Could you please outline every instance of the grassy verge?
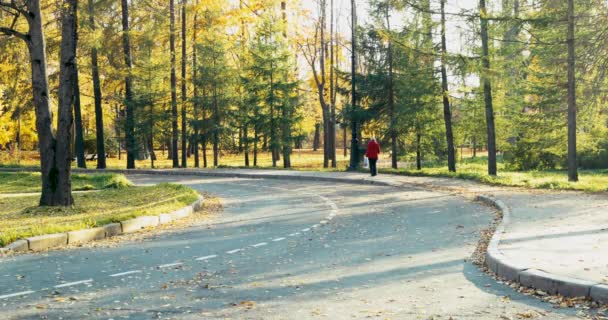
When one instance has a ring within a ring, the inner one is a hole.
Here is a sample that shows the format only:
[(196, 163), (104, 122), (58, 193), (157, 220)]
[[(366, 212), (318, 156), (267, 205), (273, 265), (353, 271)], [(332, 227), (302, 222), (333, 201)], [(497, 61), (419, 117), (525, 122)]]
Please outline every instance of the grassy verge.
[[(0, 193), (29, 193), (41, 191), (41, 186), (40, 173), (30, 172), (0, 172)], [(112, 174), (97, 174), (93, 175), (77, 174), (72, 174), (72, 188), (74, 191), (91, 190), (96, 190), (110, 188), (120, 188), (129, 186), (131, 184), (124, 175)]]
[(608, 170), (579, 170), (579, 182), (569, 182), (567, 178), (567, 172), (558, 170), (548, 171), (525, 171), (527, 172), (505, 170), (504, 166), (499, 164), (498, 176), (494, 177), (487, 175), (487, 164), (484, 160), (479, 161), (465, 161), (458, 164), (456, 173), (449, 172), (446, 166), (436, 166), (425, 168), (421, 170), (411, 169), (379, 169), (383, 173), (389, 173), (412, 176), (445, 177), (471, 180), (491, 185), (521, 187), (540, 189), (565, 190), (575, 190), (593, 192), (603, 192), (608, 191)]
[(57, 207), (37, 207), (38, 196), (0, 197), (0, 246), (3, 246), (17, 239), (37, 235), (65, 232), (104, 225), (113, 222), (121, 221), (144, 215), (159, 215), (189, 205), (197, 199), (197, 192), (185, 186), (168, 184), (161, 184), (156, 186), (144, 187), (130, 187), (118, 189), (105, 189), (98, 192), (74, 194), (75, 205), (69, 208)]

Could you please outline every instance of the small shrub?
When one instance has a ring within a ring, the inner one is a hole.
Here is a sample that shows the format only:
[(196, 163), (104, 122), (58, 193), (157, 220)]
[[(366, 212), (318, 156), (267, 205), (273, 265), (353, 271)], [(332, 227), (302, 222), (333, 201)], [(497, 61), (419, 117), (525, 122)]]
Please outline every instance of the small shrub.
[(122, 189), (127, 188), (133, 186), (132, 182), (127, 179), (124, 175), (113, 175), (109, 182), (103, 186), (103, 189)]

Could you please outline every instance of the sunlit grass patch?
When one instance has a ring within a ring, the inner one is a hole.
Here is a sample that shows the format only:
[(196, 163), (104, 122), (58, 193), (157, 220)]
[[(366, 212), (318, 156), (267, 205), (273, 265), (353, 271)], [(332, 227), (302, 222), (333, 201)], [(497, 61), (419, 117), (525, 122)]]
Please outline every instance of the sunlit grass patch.
[[(34, 172), (0, 172), (0, 193), (29, 193), (41, 191), (41, 180), (40, 173)], [(72, 188), (74, 191), (83, 190), (94, 190), (110, 188), (121, 188), (130, 186), (131, 182), (123, 175), (117, 174), (96, 174), (92, 175), (80, 174), (72, 174)]]
[(105, 189), (95, 192), (74, 194), (75, 205), (71, 207), (37, 207), (39, 196), (0, 197), (0, 246), (3, 246), (17, 239), (38, 235), (64, 232), (100, 226), (113, 222), (117, 222), (144, 215), (157, 215), (179, 209), (196, 201), (198, 194), (192, 189), (181, 185), (167, 184), (161, 184), (156, 186), (138, 187), (126, 187), (119, 189)]

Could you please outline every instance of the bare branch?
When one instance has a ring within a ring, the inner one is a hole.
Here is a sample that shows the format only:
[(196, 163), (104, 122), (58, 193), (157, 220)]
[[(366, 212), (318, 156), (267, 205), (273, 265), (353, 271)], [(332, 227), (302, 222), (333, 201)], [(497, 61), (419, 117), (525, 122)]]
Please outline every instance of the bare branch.
[(28, 38), (26, 34), (20, 32), (10, 28), (4, 27), (0, 27), (0, 33), (4, 34), (8, 36), (14, 36), (23, 40), (27, 42), (28, 40)]
[(0, 7), (3, 7), (12, 9), (16, 11), (20, 14), (26, 16), (27, 16), (27, 11), (21, 5), (21, 7), (16, 4), (14, 0), (11, 0), (11, 2), (2, 1), (0, 0)]

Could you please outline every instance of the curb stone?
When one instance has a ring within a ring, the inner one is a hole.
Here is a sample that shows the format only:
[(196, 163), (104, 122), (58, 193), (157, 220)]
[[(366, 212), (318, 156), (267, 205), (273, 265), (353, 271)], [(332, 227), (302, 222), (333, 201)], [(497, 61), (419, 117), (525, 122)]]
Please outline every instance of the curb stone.
[(122, 225), (119, 223), (112, 223), (104, 226), (103, 227), (105, 231), (105, 237), (108, 238), (122, 234)]
[(14, 242), (5, 247), (8, 251), (19, 252), (25, 252), (29, 250), (29, 245), (27, 240), (25, 240), (21, 239)]
[(475, 199), (496, 208), (502, 213), (503, 217), (502, 222), (498, 225), (494, 234), (487, 247), (485, 265), (499, 277), (511, 281), (517, 282), (524, 286), (541, 290), (553, 295), (559, 294), (565, 297), (585, 297), (600, 303), (608, 303), (608, 285), (585, 280), (557, 275), (533, 268), (529, 268), (524, 265), (509, 259), (500, 252), (498, 246), (505, 231), (505, 227), (510, 221), (510, 209), (501, 201), (485, 195), (479, 195)]
[(86, 229), (68, 232), (68, 244), (83, 243), (98, 240), (104, 239), (106, 237), (106, 233), (105, 228), (101, 227)]
[(122, 228), (122, 233), (131, 233), (139, 231), (143, 229), (151, 227), (155, 227), (159, 225), (159, 216), (141, 216), (136, 218), (124, 221), (121, 222)]
[[(0, 253), (13, 252), (43, 251), (44, 250), (64, 246), (75, 243), (84, 243), (111, 237), (125, 233), (132, 233), (148, 227), (155, 227), (159, 225), (161, 220), (160, 216), (142, 216), (137, 218), (115, 223), (108, 224), (100, 227), (60, 233), (43, 235), (17, 240), (2, 248), (0, 246)], [(199, 195), (198, 200), (185, 207), (163, 215), (172, 218), (168, 221), (164, 220), (166, 223), (186, 217), (203, 207), (204, 197)]]
[(603, 284), (599, 284), (591, 287), (590, 294), (591, 299), (598, 302), (603, 303), (608, 303), (608, 285)]
[(49, 234), (26, 238), (29, 245), (29, 250), (36, 251), (41, 251), (50, 248), (64, 246), (68, 244), (68, 233), (57, 233), (55, 234)]

